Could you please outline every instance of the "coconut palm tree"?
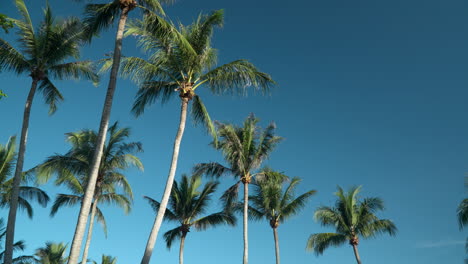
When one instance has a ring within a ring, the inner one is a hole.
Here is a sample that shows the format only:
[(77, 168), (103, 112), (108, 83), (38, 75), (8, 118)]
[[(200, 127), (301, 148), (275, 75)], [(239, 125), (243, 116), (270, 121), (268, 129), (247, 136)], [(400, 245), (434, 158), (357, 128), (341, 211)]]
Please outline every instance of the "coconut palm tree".
[[(105, 230), (106, 224), (102, 211), (98, 208), (98, 204), (114, 204), (124, 209), (127, 214), (130, 210), (133, 193), (123, 171), (133, 166), (143, 170), (143, 166), (141, 162), (133, 153), (142, 151), (141, 143), (137, 142), (126, 142), (130, 135), (130, 128), (119, 128), (117, 121), (108, 129), (109, 139), (107, 143), (104, 147), (104, 154), (101, 160), (91, 211), (90, 221), (86, 243), (83, 253), (82, 264), (86, 263), (95, 218), (103, 224)], [(74, 194), (59, 194), (57, 197), (51, 210), (51, 216), (55, 215), (58, 210), (64, 206), (73, 206), (82, 203), (84, 199), (85, 190), (88, 183), (90, 167), (93, 160), (94, 151), (97, 146), (97, 133), (91, 130), (86, 130), (67, 134), (67, 140), (72, 146), (70, 150), (64, 155), (55, 155), (48, 158), (44, 163), (37, 166), (34, 170), (37, 174), (38, 179), (42, 182), (48, 181), (53, 173), (57, 174), (56, 185), (66, 185)], [(123, 191), (123, 195), (116, 192), (117, 186), (121, 186)]]
[(267, 177), (258, 177), (254, 182), (254, 195), (250, 196), (251, 205), (249, 209), (249, 212), (252, 218), (259, 220), (264, 218), (268, 221), (273, 231), (274, 239), (275, 243), (276, 263), (280, 264), (280, 258), (279, 243), (277, 227), (287, 219), (299, 213), (304, 207), (311, 196), (317, 192), (314, 190), (310, 190), (296, 197), (294, 196), (294, 192), (301, 180), (296, 177), (289, 181), (289, 183), (283, 191), (283, 186), (287, 177), (281, 173), (267, 169), (262, 173)]
[(274, 83), (269, 75), (259, 71), (254, 65), (245, 60), (237, 60), (215, 68), (217, 51), (211, 47), (211, 39), (215, 27), (222, 26), (223, 22), (223, 11), (219, 10), (207, 15), (201, 14), (195, 22), (188, 26), (181, 25), (177, 27), (170, 24), (164, 24), (154, 15), (150, 13), (142, 19), (132, 23), (125, 34), (137, 36), (142, 47), (149, 55), (149, 60), (133, 57), (129, 57), (122, 60), (122, 76), (129, 76), (140, 85), (132, 110), (134, 114), (138, 116), (142, 114), (147, 106), (159, 100), (163, 103), (174, 97), (180, 98), (181, 102), (179, 126), (175, 137), (171, 163), (160, 207), (152, 228), (141, 264), (148, 264), (152, 253), (170, 195), (176, 171), (180, 147), (185, 127), (189, 103), (192, 102), (192, 117), (195, 124), (200, 123), (204, 124), (212, 135), (216, 134), (209, 115), (200, 98), (196, 93), (197, 89), (205, 87), (215, 94), (234, 93), (245, 94), (249, 86), (266, 93)]
[(17, 8), (22, 17), (20, 20), (12, 19), (18, 30), (20, 49), (19, 51), (4, 39), (0, 39), (0, 68), (11, 71), (17, 74), (28, 74), (32, 80), (31, 87), (25, 103), (19, 149), (14, 177), (11, 201), (7, 227), (5, 263), (11, 264), (16, 216), (18, 202), (19, 188), (24, 161), (31, 108), (36, 91), (44, 95), (45, 101), (49, 106), (49, 114), (55, 113), (57, 104), (64, 99), (57, 87), (53, 84), (52, 79), (89, 79), (97, 82), (99, 77), (95, 74), (91, 61), (68, 61), (69, 58), (79, 58), (79, 45), (84, 36), (83, 26), (77, 18), (71, 18), (64, 20), (55, 20), (49, 5), (44, 10), (44, 19), (40, 26), (35, 30), (25, 4), (23, 0), (15, 0)]
[(66, 252), (67, 245), (63, 243), (58, 243), (46, 242), (46, 243), (45, 247), (42, 247), (37, 249), (35, 254), (37, 263), (42, 264), (63, 264), (67, 263), (67, 259), (68, 259), (65, 255), (65, 250)]
[[(112, 0), (104, 4), (88, 4), (85, 9), (85, 20), (88, 39), (114, 24), (114, 21), (118, 18), (117, 30), (115, 40), (111, 71), (100, 122), (98, 135), (97, 146), (95, 150), (90, 172), (89, 183), (87, 186), (84, 199), (82, 203), (70, 251), (70, 257), (69, 264), (75, 264), (77, 263), (92, 202), (98, 176), (99, 165), (103, 154), (103, 149), (106, 139), (106, 132), (108, 128), (113, 100), (114, 95), (117, 83), (117, 77), (119, 70), (122, 47), (123, 34), (129, 13), (137, 7), (146, 12), (149, 10), (155, 11), (161, 14), (165, 14), (160, 3), (171, 3), (173, 0)], [(157, 18), (163, 21), (158, 15)]]
[[(5, 146), (0, 144), (0, 207), (4, 208), (9, 207), (11, 198), (13, 178), (9, 178), (12, 172), (14, 165), (14, 161), (16, 157), (16, 137), (11, 137)], [(36, 187), (23, 185), (19, 187), (18, 208), (24, 209), (31, 219), (33, 215), (33, 208), (31, 205), (29, 200), (36, 200), (41, 206), (45, 207), (49, 200), (48, 195), (42, 190)], [(23, 176), (22, 183), (25, 184), (29, 181), (27, 178)]]
[[(189, 177), (183, 175), (180, 184), (174, 182), (169, 202), (169, 208), (166, 208), (165, 216), (167, 220), (179, 223), (177, 227), (166, 232), (164, 236), (168, 250), (176, 239), (180, 239), (179, 263), (183, 264), (183, 258), (184, 246), (186, 237), (192, 226), (199, 231), (222, 224), (235, 225), (236, 220), (232, 213), (226, 210), (215, 213), (205, 216), (201, 216), (207, 209), (212, 195), (217, 189), (218, 183), (211, 181), (205, 184), (200, 192), (202, 183), (200, 174)], [(160, 206), (159, 202), (149, 197), (145, 196), (155, 212), (158, 212)]]
[(275, 136), (275, 124), (271, 123), (263, 130), (256, 125), (259, 121), (252, 113), (244, 122), (243, 126), (241, 127), (230, 124), (217, 123), (217, 137), (219, 141), (212, 144), (215, 148), (221, 151), (228, 166), (215, 162), (197, 164), (194, 169), (194, 174), (205, 174), (209, 176), (219, 177), (223, 175), (233, 175), (238, 181), (226, 191), (222, 197), (227, 208), (237, 199), (238, 189), (241, 182), (244, 186), (243, 207), (243, 238), (244, 244), (243, 263), (248, 264), (248, 216), (249, 184), (256, 175), (265, 175), (257, 170), (261, 165), (269, 156), (276, 146), (281, 141), (281, 137)]
[[(117, 262), (117, 258), (107, 255), (102, 255), (102, 257), (101, 264), (116, 264)], [(99, 264), (95, 261), (93, 261), (94, 264)]]
[(331, 226), (336, 229), (335, 233), (323, 233), (313, 234), (309, 237), (306, 248), (313, 251), (318, 255), (323, 254), (324, 250), (331, 246), (339, 246), (347, 242), (353, 247), (357, 263), (361, 264), (360, 257), (358, 251), (359, 238), (370, 238), (382, 233), (387, 233), (393, 237), (397, 231), (396, 225), (390, 220), (386, 219), (380, 219), (374, 214), (378, 211), (384, 210), (384, 205), (382, 200), (376, 197), (366, 198), (360, 201), (358, 197), (361, 187), (353, 187), (348, 192), (344, 192), (342, 188), (338, 186), (338, 192), (334, 193), (338, 198), (334, 207), (322, 206), (315, 211), (314, 218), (324, 226)]
[[(13, 258), (13, 263), (16, 264), (26, 264), (35, 263), (35, 260), (33, 256), (27, 256), (23, 255), (15, 258)], [(22, 240), (15, 242), (13, 246), (15, 252), (16, 251), (23, 251), (25, 248), (25, 242)], [(2, 241), (2, 243), (5, 237), (6, 233), (5, 234), (4, 219), (0, 217), (0, 241)], [(4, 251), (0, 252), (0, 263), (3, 263), (4, 255)]]

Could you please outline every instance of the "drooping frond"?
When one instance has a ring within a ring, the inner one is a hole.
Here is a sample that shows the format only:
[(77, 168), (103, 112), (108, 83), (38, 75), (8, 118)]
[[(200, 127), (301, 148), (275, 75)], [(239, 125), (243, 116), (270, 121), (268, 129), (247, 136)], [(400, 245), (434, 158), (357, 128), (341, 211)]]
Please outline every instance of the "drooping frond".
[(234, 213), (226, 212), (219, 212), (206, 216), (194, 221), (193, 226), (198, 230), (205, 230), (209, 228), (213, 227), (217, 225), (224, 224), (228, 225), (235, 226), (237, 218), (232, 214)]
[(458, 221), (460, 229), (464, 228), (465, 225), (468, 224), (468, 198), (463, 200), (462, 200), (457, 209), (457, 213)]
[(127, 197), (127, 196), (115, 193), (106, 193), (98, 196), (97, 200), (99, 204), (116, 205), (122, 208), (127, 215), (130, 212), (131, 208), (131, 202)]
[(209, 134), (213, 137), (215, 143), (216, 141), (217, 143), (217, 136), (215, 128), (213, 123), (205, 106), (198, 95), (196, 95), (193, 99), (191, 114), (192, 112), (192, 120), (194, 121), (195, 125), (200, 124), (202, 124), (206, 129)]
[[(147, 196), (143, 196), (143, 198), (147, 200), (150, 205), (156, 213), (158, 212), (160, 205), (161, 204), (157, 201)], [(177, 221), (178, 219), (178, 217), (168, 208), (166, 208), (166, 210), (164, 220)]]
[(132, 107), (132, 112), (137, 116), (143, 114), (146, 107), (147, 106), (153, 103), (159, 98), (162, 102), (167, 102), (171, 97), (174, 93), (174, 89), (178, 88), (178, 84), (174, 82), (158, 81), (148, 81), (143, 84), (140, 88), (137, 93), (136, 98)]
[(227, 174), (232, 173), (232, 170), (220, 164), (215, 162), (210, 162), (212, 163), (200, 163), (194, 166), (193, 171), (194, 175), (204, 175), (217, 178), (221, 177), (223, 175)]
[(84, 21), (85, 26), (86, 24), (86, 30), (89, 41), (91, 37), (97, 34), (104, 29), (106, 29), (112, 25), (115, 19), (119, 17), (120, 11), (120, 5), (119, 0), (115, 0), (110, 3), (104, 4), (89, 4), (85, 7), (84, 16), (85, 16)]
[(309, 238), (307, 244), (306, 249), (310, 251), (313, 251), (317, 256), (323, 254), (324, 251), (328, 248), (332, 246), (336, 247), (340, 246), (346, 242), (347, 241), (347, 237), (341, 234), (333, 233), (321, 233), (319, 234), (312, 234)]
[(19, 196), (27, 200), (33, 200), (43, 207), (46, 207), (49, 200), (50, 200), (49, 197), (46, 192), (36, 187), (24, 186), (20, 186), (19, 191)]
[(54, 113), (57, 109), (57, 104), (62, 101), (64, 99), (61, 93), (60, 92), (50, 80), (49, 78), (44, 78), (39, 84), (38, 91), (42, 93), (46, 104), (49, 105), (49, 113), (50, 115)]
[(246, 95), (248, 87), (254, 87), (259, 89), (265, 95), (275, 83), (271, 77), (267, 74), (259, 71), (253, 64), (245, 60), (237, 60), (218, 67), (208, 72), (200, 77), (203, 82), (204, 80), (214, 94), (235, 94)]
[(0, 38), (0, 68), (7, 70), (14, 71), (17, 75), (23, 73), (29, 69), (29, 64), (25, 57), (18, 51), (7, 42)]
[(175, 228), (168, 231), (164, 233), (164, 240), (165, 238), (167, 248), (170, 249), (172, 245), (172, 244), (175, 240), (180, 239), (181, 235), (181, 230), (180, 232), (181, 227), (179, 226)]
[(61, 208), (66, 206), (69, 207), (74, 206), (82, 202), (82, 196), (74, 195), (62, 194), (58, 194), (51, 208), (50, 216), (54, 216), (58, 211)]

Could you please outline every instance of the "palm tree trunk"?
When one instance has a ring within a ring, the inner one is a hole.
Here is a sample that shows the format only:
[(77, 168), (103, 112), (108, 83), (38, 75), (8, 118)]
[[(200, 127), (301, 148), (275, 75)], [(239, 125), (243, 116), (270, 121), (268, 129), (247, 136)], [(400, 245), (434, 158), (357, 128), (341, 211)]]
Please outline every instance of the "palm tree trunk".
[(244, 203), (243, 222), (243, 237), (244, 245), (243, 260), (243, 264), (248, 264), (248, 187), (249, 183), (245, 182), (247, 183), (244, 183)]
[(27, 137), (28, 133), (31, 108), (39, 79), (33, 78), (32, 84), (25, 104), (21, 134), (19, 150), (17, 159), (15, 172), (13, 182), (12, 193), (10, 199), (10, 206), (7, 225), (5, 246), (4, 261), (5, 264), (12, 264), (13, 254), (14, 234), (15, 230), (16, 216), (18, 204), (19, 190), (19, 186), (21, 182), (22, 175), (24, 162), (24, 158), (26, 150)]
[(353, 247), (354, 253), (356, 258), (357, 264), (361, 264), (361, 262), (357, 247), (358, 246), (354, 244), (352, 245)]
[(276, 260), (276, 264), (280, 264), (280, 257), (279, 242), (277, 230), (277, 228), (273, 228), (272, 227), (274, 236), (275, 244), (275, 248)]
[(183, 256), (184, 246), (185, 242), (186, 234), (182, 234), (180, 243), (179, 258), (179, 264), (183, 264)]
[(179, 155), (180, 144), (182, 140), (186, 122), (187, 108), (189, 99), (185, 97), (181, 97), (181, 104), (180, 121), (178, 131), (174, 142), (172, 159), (170, 168), (164, 192), (157, 215), (154, 224), (147, 242), (146, 248), (142, 259), (141, 264), (149, 264), (150, 259), (155, 245), (157, 237), (166, 209), (172, 188), (175, 174), (177, 166), (178, 155)]
[(97, 207), (97, 200), (95, 196), (91, 211), (90, 221), (88, 229), (87, 238), (83, 253), (82, 259), (82, 263), (80, 264), (86, 264), (87, 262), (88, 253), (91, 240), (92, 236), (94, 221), (95, 216)]
[(98, 170), (100, 164), (108, 127), (113, 100), (114, 93), (116, 88), (117, 77), (120, 64), (122, 44), (123, 34), (130, 7), (127, 6), (122, 9), (118, 25), (118, 28), (116, 36), (111, 73), (101, 118), (96, 148), (91, 165), (91, 170), (88, 183), (80, 211), (70, 251), (68, 264), (77, 264), (80, 251), (89, 213), (92, 200), (95, 191), (95, 187), (98, 174)]

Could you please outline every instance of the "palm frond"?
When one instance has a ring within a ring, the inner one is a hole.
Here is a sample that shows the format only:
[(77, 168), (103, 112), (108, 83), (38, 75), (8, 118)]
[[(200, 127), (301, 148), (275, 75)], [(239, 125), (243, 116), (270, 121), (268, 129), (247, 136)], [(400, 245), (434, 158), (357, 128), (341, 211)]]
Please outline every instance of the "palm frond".
[(44, 98), (46, 104), (49, 105), (49, 113), (50, 115), (54, 113), (57, 109), (57, 103), (61, 102), (64, 98), (60, 92), (50, 80), (49, 78), (44, 78), (46, 79), (41, 80), (39, 84), (38, 91), (39, 91), (43, 94)]
[(86, 26), (86, 30), (89, 41), (92, 36), (96, 35), (104, 29), (106, 29), (112, 25), (115, 19), (119, 16), (120, 12), (120, 4), (118, 0), (115, 0), (110, 3), (104, 4), (89, 4), (85, 7), (84, 16), (84, 23)]
[(217, 142), (217, 134), (213, 123), (206, 108), (198, 95), (193, 96), (192, 108), (191, 109), (192, 119), (195, 125), (200, 124), (201, 124), (205, 127), (207, 131), (213, 138), (214, 142)]
[(67, 206), (67, 207), (74, 206), (77, 204), (81, 203), (82, 199), (82, 196), (72, 195), (62, 194), (58, 194), (51, 208), (50, 216), (54, 216), (58, 211), (61, 208)]
[(181, 227), (179, 226), (175, 228), (168, 231), (164, 233), (164, 240), (165, 238), (167, 248), (170, 249), (172, 245), (172, 244), (175, 240), (180, 239), (181, 235), (181, 230), (180, 232)]
[(332, 246), (338, 247), (345, 243), (347, 240), (346, 236), (342, 235), (343, 234), (331, 233), (322, 233), (318, 234), (312, 234), (309, 238), (306, 246), (306, 250), (313, 251), (317, 256), (323, 254), (324, 251), (328, 248)]
[(212, 227), (223, 224), (234, 226), (235, 226), (237, 220), (233, 213), (232, 213), (224, 211), (222, 212), (214, 213), (196, 220), (193, 222), (193, 226), (198, 230), (205, 230)]
[[(161, 204), (157, 201), (147, 196), (143, 196), (143, 198), (147, 200), (150, 205), (156, 213), (158, 212), (160, 205)], [(176, 221), (179, 219), (170, 209), (166, 208), (166, 210), (164, 216), (165, 216), (164, 218), (165, 220)]]

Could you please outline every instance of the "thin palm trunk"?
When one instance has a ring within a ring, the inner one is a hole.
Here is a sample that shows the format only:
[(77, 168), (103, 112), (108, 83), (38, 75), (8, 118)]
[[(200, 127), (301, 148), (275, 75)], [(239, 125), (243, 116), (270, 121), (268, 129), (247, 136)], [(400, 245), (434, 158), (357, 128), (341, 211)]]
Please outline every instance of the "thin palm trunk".
[(354, 244), (352, 245), (353, 247), (354, 253), (356, 258), (357, 264), (361, 264), (361, 261), (357, 247), (358, 246)]
[(279, 241), (278, 237), (277, 228), (273, 228), (272, 227), (274, 236), (275, 244), (275, 248), (276, 260), (276, 264), (280, 264), (280, 256)]
[(244, 183), (244, 203), (243, 222), (243, 237), (244, 245), (243, 260), (243, 264), (248, 264), (248, 187), (249, 183), (245, 182), (247, 183)]
[(39, 79), (33, 78), (30, 90), (25, 104), (19, 149), (13, 183), (12, 192), (10, 199), (10, 206), (7, 225), (5, 245), (4, 262), (6, 264), (12, 264), (13, 258), (13, 252), (14, 236), (19, 193), (19, 187), (21, 180), (26, 149), (27, 137), (29, 127), (29, 123), (31, 108)]
[(90, 244), (92, 236), (94, 223), (94, 220), (97, 208), (97, 200), (95, 197), (92, 207), (91, 212), (90, 221), (88, 229), (87, 238), (83, 253), (82, 260), (82, 264), (86, 264), (88, 262), (87, 260), (89, 249)]
[(154, 224), (147, 242), (146, 248), (142, 259), (141, 264), (148, 264), (150, 260), (156, 241), (159, 230), (162, 223), (163, 219), (171, 192), (174, 180), (174, 178), (177, 166), (177, 162), (179, 154), (180, 144), (182, 140), (186, 122), (187, 108), (189, 99), (184, 96), (181, 100), (181, 106), (180, 121), (178, 131), (174, 142), (172, 159), (170, 168), (164, 192), (156, 218)]
[(95, 190), (99, 167), (102, 157), (104, 144), (106, 139), (106, 135), (108, 128), (114, 93), (116, 88), (117, 77), (120, 64), (123, 34), (128, 15), (131, 10), (130, 6), (125, 6), (121, 12), (116, 36), (112, 67), (106, 96), (102, 113), (97, 141), (96, 148), (91, 165), (91, 170), (87, 188), (85, 193), (80, 211), (78, 220), (72, 243), (68, 264), (77, 264), (80, 251), (89, 213), (92, 200)]
[(183, 256), (184, 246), (185, 242), (186, 234), (183, 234), (181, 237), (180, 245), (179, 256), (179, 264), (183, 264)]

